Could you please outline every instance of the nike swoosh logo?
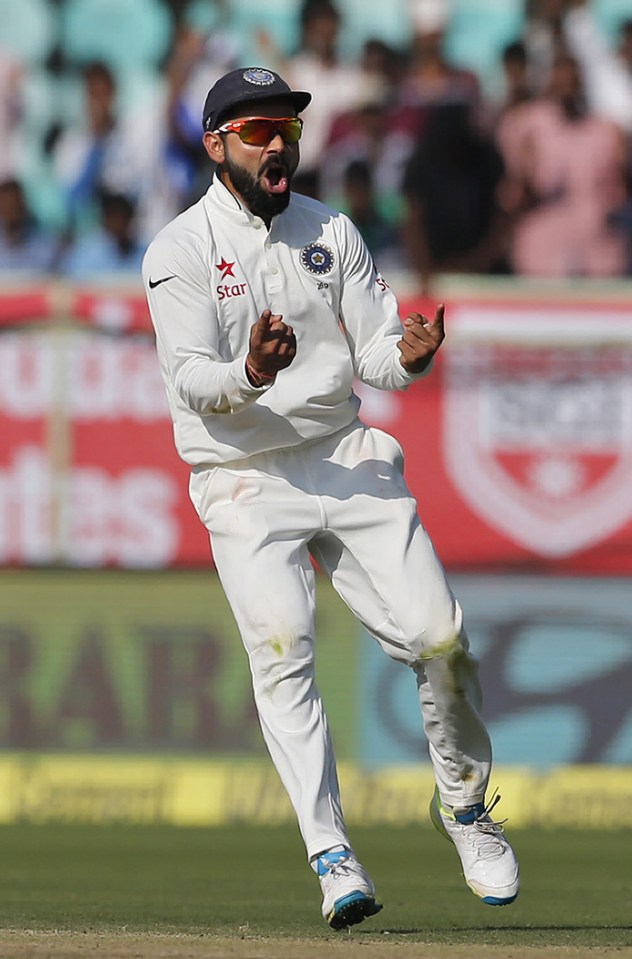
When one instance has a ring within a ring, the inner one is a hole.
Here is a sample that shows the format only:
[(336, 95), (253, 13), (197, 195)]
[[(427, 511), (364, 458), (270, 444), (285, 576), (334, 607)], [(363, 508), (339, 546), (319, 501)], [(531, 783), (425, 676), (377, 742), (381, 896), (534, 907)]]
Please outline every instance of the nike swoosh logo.
[(149, 281), (149, 288), (153, 289), (165, 282), (171, 279), (176, 278), (176, 275), (170, 275), (165, 277), (164, 277), (154, 281), (150, 278)]

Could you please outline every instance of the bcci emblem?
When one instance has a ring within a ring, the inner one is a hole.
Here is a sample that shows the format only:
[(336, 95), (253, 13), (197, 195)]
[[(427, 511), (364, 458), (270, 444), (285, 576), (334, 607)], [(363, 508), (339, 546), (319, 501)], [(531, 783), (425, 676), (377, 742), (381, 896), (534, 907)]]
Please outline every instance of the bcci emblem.
[(302, 249), (300, 255), (301, 265), (310, 273), (316, 275), (323, 275), (329, 273), (333, 269), (334, 263), (334, 253), (328, 246), (322, 243), (312, 243)]
[(271, 71), (260, 68), (250, 68), (245, 71), (242, 76), (245, 81), (260, 86), (267, 86), (273, 84), (275, 79), (274, 75)]

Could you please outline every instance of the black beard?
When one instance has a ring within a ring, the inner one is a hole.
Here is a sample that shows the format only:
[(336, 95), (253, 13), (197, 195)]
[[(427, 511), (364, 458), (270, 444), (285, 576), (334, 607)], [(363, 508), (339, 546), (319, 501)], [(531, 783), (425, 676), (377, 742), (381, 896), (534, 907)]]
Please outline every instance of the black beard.
[[(290, 189), (281, 194), (270, 194), (261, 187), (257, 179), (242, 167), (232, 161), (227, 153), (223, 167), (230, 177), (232, 185), (252, 213), (265, 221), (269, 221), (273, 217), (283, 212), (290, 203)], [(288, 181), (291, 181), (291, 172), (287, 171)]]

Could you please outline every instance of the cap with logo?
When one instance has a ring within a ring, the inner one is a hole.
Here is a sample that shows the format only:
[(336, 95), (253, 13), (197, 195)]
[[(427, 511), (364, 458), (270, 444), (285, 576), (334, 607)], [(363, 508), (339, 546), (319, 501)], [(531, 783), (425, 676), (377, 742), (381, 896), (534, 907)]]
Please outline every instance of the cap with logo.
[(238, 68), (222, 76), (209, 91), (205, 102), (203, 114), (204, 131), (212, 131), (217, 129), (224, 114), (237, 105), (274, 97), (282, 97), (292, 101), (298, 114), (311, 102), (311, 94), (303, 91), (292, 91), (288, 84), (275, 72), (261, 67)]

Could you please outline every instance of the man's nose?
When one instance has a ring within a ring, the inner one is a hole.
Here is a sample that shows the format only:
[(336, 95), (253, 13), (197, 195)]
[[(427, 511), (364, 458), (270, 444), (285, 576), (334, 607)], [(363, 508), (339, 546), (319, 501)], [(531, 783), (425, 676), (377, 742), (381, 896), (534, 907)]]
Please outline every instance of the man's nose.
[(275, 152), (279, 152), (285, 148), (285, 142), (279, 131), (276, 131), (273, 136), (268, 145), (267, 149)]

